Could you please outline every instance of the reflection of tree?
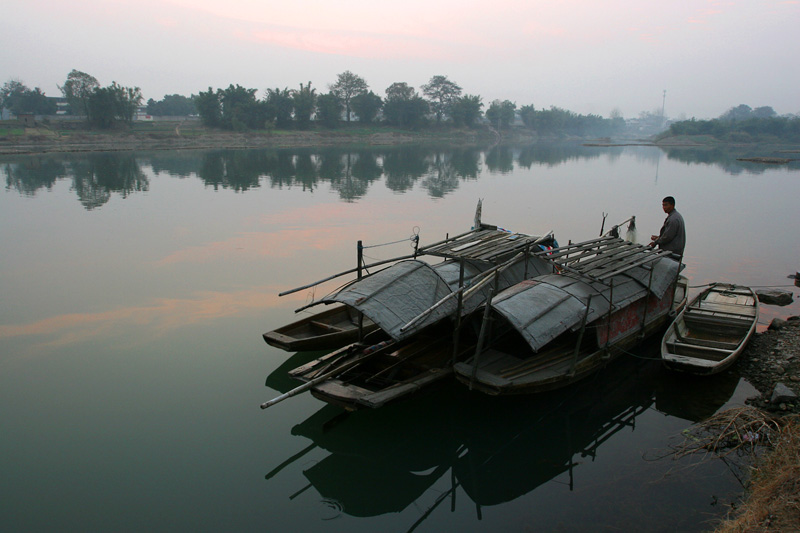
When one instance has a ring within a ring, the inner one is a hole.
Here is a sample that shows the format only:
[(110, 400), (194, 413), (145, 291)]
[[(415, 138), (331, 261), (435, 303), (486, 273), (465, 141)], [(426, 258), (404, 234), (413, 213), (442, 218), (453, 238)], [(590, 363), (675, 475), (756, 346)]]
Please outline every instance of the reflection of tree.
[(226, 150), (224, 151), (211, 152), (204, 154), (204, 160), (200, 172), (200, 176), (207, 186), (213, 186), (216, 191), (219, 187), (230, 188), (238, 192), (259, 187), (259, 180), (264, 164), (265, 153), (262, 151)]
[(380, 179), (382, 175), (383, 171), (378, 162), (375, 154), (365, 150), (357, 152), (356, 157), (352, 164), (352, 176), (367, 183), (371, 183)]
[(417, 179), (428, 172), (429, 164), (425, 151), (421, 147), (413, 146), (403, 146), (386, 151), (383, 157), (383, 168), (387, 188), (398, 193), (407, 191), (411, 189)]
[(322, 163), (320, 167), (321, 174), (325, 177), (331, 177), (331, 188), (339, 192), (340, 198), (346, 201), (352, 201), (362, 197), (366, 194), (368, 187), (368, 182), (361, 180), (354, 176), (353, 169), (359, 157), (358, 155), (349, 153), (342, 154), (337, 151), (331, 151), (322, 156)]
[(739, 147), (732, 149), (722, 146), (707, 148), (666, 148), (665, 150), (669, 159), (691, 164), (717, 165), (727, 173), (733, 175), (738, 175), (743, 173), (756, 174), (762, 174), (774, 166), (737, 160), (737, 158), (759, 157), (772, 151), (760, 146), (753, 149), (743, 149)]
[(598, 158), (604, 154), (621, 154), (624, 149), (623, 147), (605, 147), (601, 148), (593, 147), (587, 147), (572, 143), (545, 143), (531, 145), (524, 148), (520, 151), (518, 158), (518, 163), (520, 167), (529, 168), (534, 164), (544, 164), (548, 166), (555, 166), (571, 160), (590, 159)]
[(140, 192), (149, 190), (149, 181), (140, 168), (135, 156), (131, 154), (112, 154), (94, 154), (75, 162), (72, 167), (73, 173), (73, 190), (75, 190), (82, 205), (89, 210), (104, 204), (109, 200), (112, 192), (120, 193), (123, 198), (134, 192)]
[(272, 188), (290, 187), (293, 183), (296, 172), (294, 157), (293, 152), (288, 150), (281, 150), (265, 158), (265, 172), (269, 177)]
[(507, 173), (513, 171), (513, 154), (509, 146), (502, 145), (498, 145), (489, 150), (486, 155), (486, 164), (488, 169), (493, 172)]
[(193, 174), (199, 174), (202, 163), (205, 160), (196, 151), (186, 150), (176, 150), (174, 151), (164, 151), (152, 154), (146, 160), (156, 174), (166, 173), (171, 176), (182, 177), (189, 177)]
[(460, 178), (465, 179), (477, 179), (480, 172), (480, 151), (476, 148), (457, 148), (452, 150), (451, 161), (451, 165)]
[(429, 195), (435, 198), (442, 198), (447, 194), (457, 189), (459, 184), (459, 177), (451, 162), (451, 154), (438, 152), (433, 157), (430, 172), (422, 182), (423, 188), (428, 191)]
[(67, 170), (63, 160), (46, 156), (26, 158), (18, 163), (8, 163), (3, 168), (5, 175), (7, 188), (16, 190), (25, 196), (33, 196), (37, 190), (44, 188), (50, 190), (58, 179), (67, 177)]
[(302, 185), (303, 190), (308, 190), (313, 192), (318, 180), (318, 170), (316, 160), (312, 156), (311, 152), (301, 152), (295, 157), (296, 180), (298, 182)]

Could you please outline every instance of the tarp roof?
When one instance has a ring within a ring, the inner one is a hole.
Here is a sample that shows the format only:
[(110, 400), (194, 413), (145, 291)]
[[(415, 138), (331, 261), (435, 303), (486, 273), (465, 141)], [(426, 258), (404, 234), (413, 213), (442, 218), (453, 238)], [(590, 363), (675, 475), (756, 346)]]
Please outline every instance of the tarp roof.
[[(432, 312), (421, 321), (404, 331), (400, 329), (445, 297), (458, 289), (460, 272), (459, 261), (447, 261), (434, 265), (417, 260), (406, 260), (349, 284), (338, 291), (322, 299), (319, 303), (339, 302), (350, 306), (361, 312), (396, 340), (407, 338), (420, 330), (456, 313), (458, 298), (452, 298)], [(526, 271), (525, 261), (520, 261), (510, 267), (499, 275), (498, 290), (502, 290), (524, 279)], [(483, 305), (493, 284), (491, 283), (465, 300), (463, 304), (463, 314), (468, 314)], [(490, 264), (480, 261), (465, 261), (465, 286), (471, 285), (480, 274), (491, 268)], [(552, 267), (540, 258), (531, 255), (528, 260), (527, 273), (529, 277), (552, 271)]]
[[(593, 281), (574, 273), (546, 274), (521, 282), (497, 295), (492, 302), (492, 308), (501, 315), (519, 332), (535, 352), (569, 329), (576, 330), (580, 327), (589, 301), (588, 323), (608, 313), (612, 295), (614, 309), (620, 309), (646, 296), (648, 292), (647, 288), (650, 281), (650, 268), (637, 267), (624, 273), (613, 276), (609, 284)], [(651, 292), (661, 299), (677, 275), (677, 262), (663, 258), (654, 263)]]

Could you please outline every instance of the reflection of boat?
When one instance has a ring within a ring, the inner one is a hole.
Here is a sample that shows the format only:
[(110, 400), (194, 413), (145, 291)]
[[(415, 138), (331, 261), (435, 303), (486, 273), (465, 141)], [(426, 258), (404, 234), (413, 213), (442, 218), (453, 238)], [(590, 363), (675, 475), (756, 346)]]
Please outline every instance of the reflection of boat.
[[(434, 393), (433, 402), (412, 400), (394, 408), (377, 411), (367, 410), (342, 416), (341, 410), (327, 404), (307, 419), (292, 427), (292, 434), (310, 439), (311, 444), (285, 461), (267, 475), (267, 480), (294, 463), (302, 466), (302, 473), (322, 497), (349, 515), (362, 517), (402, 511), (419, 500), (426, 491), (447, 472), (455, 459), (458, 444), (456, 435), (448, 430), (456, 396), (443, 392), (438, 394)], [(300, 459), (313, 448), (327, 451), (329, 455), (318, 461), (299, 463)]]
[(598, 374), (598, 379), (586, 380), (566, 389), (547, 392), (535, 397), (502, 398), (473, 405), (463, 424), (465, 453), (460, 456), (453, 467), (456, 477), (473, 502), (479, 505), (495, 505), (513, 500), (562, 475), (567, 475), (569, 489), (575, 488), (575, 470), (585, 458), (595, 459), (602, 445), (623, 429), (636, 429), (635, 419), (650, 408), (653, 402), (655, 385), (660, 372), (659, 365), (644, 359), (626, 359), (611, 364)]
[[(293, 465), (310, 483), (305, 489), (313, 487), (325, 501), (352, 516), (373, 516), (415, 508), (419, 511), (417, 525), (429, 516), (432, 508), (449, 500), (454, 507), (459, 486), (477, 506), (491, 505), (514, 500), (559, 477), (568, 475), (571, 489), (575, 482), (575, 472), (584, 456), (594, 461), (603, 445), (620, 431), (636, 429), (636, 417), (652, 406), (654, 389), (663, 370), (659, 362), (642, 358), (626, 358), (613, 363), (599, 373), (597, 379), (585, 380), (569, 388), (532, 397), (494, 398), (472, 394), (452, 383), (431, 391), (428, 395), (376, 411), (364, 410), (346, 415), (328, 405), (292, 428), (292, 434), (310, 439), (310, 444), (267, 475), (268, 479)], [(301, 459), (309, 449), (328, 451), (329, 455), (317, 460)]]
[[(431, 304), (454, 294), (459, 288), (495, 273), (498, 265), (517, 255), (527, 252), (527, 261), (521, 259), (498, 275), (498, 284), (504, 288), (547, 268), (546, 263), (532, 254), (556, 243), (552, 234), (541, 237), (509, 232), (483, 223), (477, 229), (420, 249), (412, 258), (395, 258), (391, 266), (363, 277), (359, 277), (338, 290), (305, 307), (321, 304), (342, 304), (347, 311), (339, 315), (327, 312), (316, 314), (302, 321), (282, 327), (264, 334), (265, 340), (272, 345), (289, 350), (314, 349), (334, 349), (364, 337), (366, 327), (380, 329), (395, 341), (405, 339), (443, 319), (453, 317), (460, 310), (464, 316), (483, 304), (488, 291), (476, 292), (459, 304), (456, 298), (447, 298), (442, 305), (431, 311)], [(417, 254), (445, 258), (443, 262), (433, 265), (416, 259)], [(426, 310), (430, 311), (412, 326), (406, 325)], [(363, 316), (362, 332), (359, 332), (359, 316)]]
[[(359, 336), (359, 313), (349, 306), (336, 306), (263, 334), (264, 339), (268, 344), (287, 351), (303, 351), (333, 349), (357, 341)], [(379, 327), (367, 318), (363, 318), (362, 329), (362, 336), (378, 329)]]
[(661, 354), (664, 365), (671, 369), (698, 374), (714, 374), (727, 368), (738, 358), (755, 330), (759, 314), (759, 305), (757, 296), (751, 288), (722, 283), (714, 283), (690, 302), (669, 327), (662, 340)]
[(472, 358), (456, 364), (454, 368), (458, 380), (489, 394), (510, 394), (538, 392), (559, 388), (593, 373), (622, 352), (634, 346), (663, 326), (672, 312), (685, 304), (686, 280), (679, 276), (679, 264), (662, 251), (628, 242), (613, 236), (596, 239), (555, 249), (546, 257), (560, 273), (541, 275), (522, 282), (501, 292), (491, 301), (489, 314), (482, 326), (492, 331), (486, 336), (486, 350), (479, 349)]
[[(716, 374), (712, 376), (698, 376), (673, 372), (664, 369), (656, 384), (656, 409), (660, 412), (695, 423), (705, 420), (713, 415), (724, 405), (730, 401), (740, 382), (741, 378), (737, 373), (729, 371)], [(654, 347), (654, 357), (658, 355), (660, 348), (660, 339), (658, 345)]]

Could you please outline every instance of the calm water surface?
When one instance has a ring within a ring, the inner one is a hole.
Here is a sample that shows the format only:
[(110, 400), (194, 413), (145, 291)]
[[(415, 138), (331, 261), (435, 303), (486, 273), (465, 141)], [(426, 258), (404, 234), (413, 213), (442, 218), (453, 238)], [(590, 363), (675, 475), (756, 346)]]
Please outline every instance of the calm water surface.
[[(797, 232), (800, 166), (769, 167), (739, 163), (732, 154), (709, 151), (662, 151), (650, 147), (598, 148), (565, 145), (483, 149), (412, 147), (355, 150), (313, 149), (30, 156), (0, 159), (0, 330), (0, 529), (7, 531), (250, 531), (634, 530), (689, 531), (706, 529), (742, 492), (735, 471), (716, 461), (658, 459), (680, 440), (681, 431), (723, 407), (741, 404), (754, 390), (734, 373), (697, 381), (662, 371), (651, 343), (573, 388), (536, 397), (488, 398), (452, 383), (401, 404), (347, 416), (305, 394), (262, 412), (257, 405), (295, 386), (284, 372), (319, 354), (287, 354), (264, 344), (260, 334), (296, 318), (293, 310), (326, 293), (341, 281), (279, 299), (277, 293), (355, 266), (356, 240), (367, 246), (402, 241), (366, 251), (376, 261), (410, 252), (410, 237), (417, 232), (423, 245), (469, 229), (477, 200), (483, 198), (483, 221), (532, 234), (554, 230), (562, 243), (596, 237), (606, 213), (606, 228), (635, 214), (641, 241), (658, 230), (663, 220), (661, 197), (672, 194), (688, 225), (687, 272), (693, 286), (716, 280), (759, 286), (792, 287), (788, 275), (800, 270), (800, 237)], [(773, 317), (800, 313), (797, 302), (788, 308), (763, 307), (762, 328)]]

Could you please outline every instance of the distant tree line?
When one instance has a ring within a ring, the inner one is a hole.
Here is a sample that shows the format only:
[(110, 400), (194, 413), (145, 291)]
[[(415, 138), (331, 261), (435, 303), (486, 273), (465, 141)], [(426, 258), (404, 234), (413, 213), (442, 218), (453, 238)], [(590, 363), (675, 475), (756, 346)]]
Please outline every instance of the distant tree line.
[[(232, 84), (225, 88), (210, 88), (188, 97), (176, 94), (166, 96), (161, 100), (148, 99), (146, 113), (156, 116), (179, 116), (198, 115), (202, 123), (209, 127), (237, 131), (283, 129), (307, 129), (315, 125), (330, 128), (337, 128), (356, 120), (362, 125), (379, 123), (400, 128), (447, 127), (473, 128), (482, 124), (499, 131), (512, 127), (526, 128), (540, 137), (609, 137), (625, 133), (627, 123), (616, 110), (609, 119), (593, 114), (583, 115), (556, 107), (536, 110), (533, 105), (518, 106), (509, 100), (494, 100), (485, 110), (481, 95), (463, 94), (460, 86), (443, 75), (435, 75), (418, 90), (404, 82), (395, 82), (385, 89), (383, 96), (372, 91), (364, 78), (350, 71), (344, 71), (321, 93), (309, 82), (294, 89), (276, 87), (266, 89), (260, 98), (257, 89)], [(74, 115), (85, 116), (89, 124), (102, 128), (131, 123), (142, 100), (141, 89), (120, 86), (115, 82), (103, 88), (95, 77), (73, 69), (60, 89)], [(740, 104), (713, 120), (692, 120), (673, 123), (668, 130), (671, 135), (708, 134), (731, 140), (746, 140), (748, 136), (763, 135), (797, 138), (797, 117), (778, 117), (771, 107), (752, 108)], [(9, 80), (0, 90), (0, 105), (14, 113), (55, 114), (55, 103), (38, 88), (30, 89), (18, 80)], [(664, 117), (656, 113), (657, 130), (664, 126)]]
[(698, 120), (694, 119), (672, 123), (667, 133), (661, 136), (673, 135), (708, 135), (723, 140), (735, 142), (744, 142), (771, 137), (789, 141), (800, 141), (800, 117), (790, 115), (780, 116), (769, 106), (755, 108), (742, 104), (728, 110), (716, 119), (706, 120)]

